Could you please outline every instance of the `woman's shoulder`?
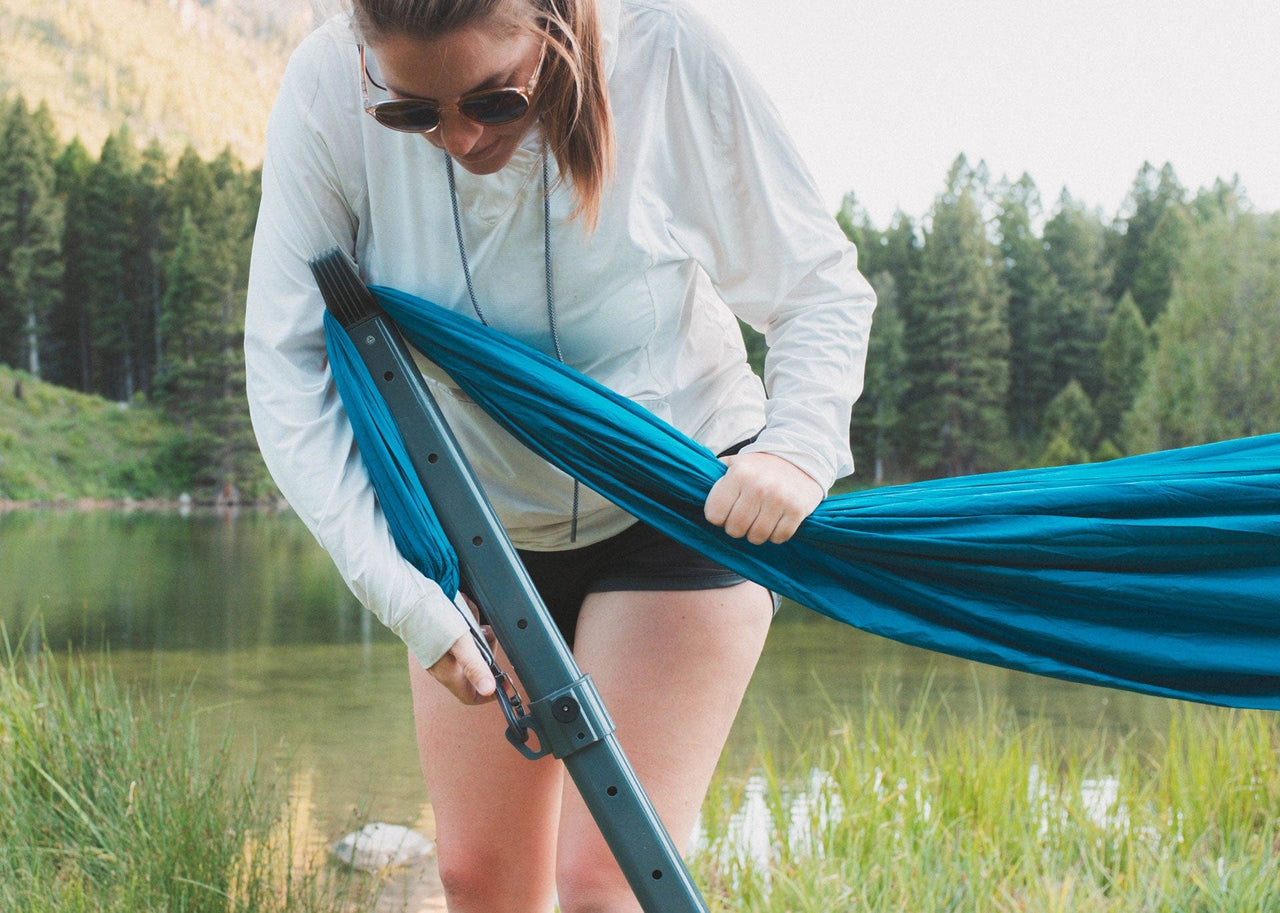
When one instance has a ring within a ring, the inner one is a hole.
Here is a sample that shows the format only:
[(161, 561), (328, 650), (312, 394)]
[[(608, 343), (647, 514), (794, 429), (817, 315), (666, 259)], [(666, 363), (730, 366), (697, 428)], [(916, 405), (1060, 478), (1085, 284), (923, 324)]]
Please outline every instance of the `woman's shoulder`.
[(655, 60), (659, 57), (675, 57), (679, 61), (701, 64), (722, 57), (729, 49), (720, 33), (693, 4), (685, 0), (621, 0), (620, 33), (622, 44), (631, 46), (632, 52), (646, 55)]
[(354, 59), (357, 49), (357, 42), (351, 27), (349, 14), (339, 14), (324, 22), (309, 34), (295, 49), (290, 56), (282, 82), (282, 87), (297, 90), (315, 89), (332, 80), (343, 79), (348, 69), (346, 58)]
[(267, 136), (267, 157), (290, 162), (293, 168), (305, 150), (325, 149), (328, 158), (357, 162), (361, 153), (359, 68), (356, 42), (347, 16), (337, 16), (321, 25), (302, 41), (290, 56), (269, 121)]

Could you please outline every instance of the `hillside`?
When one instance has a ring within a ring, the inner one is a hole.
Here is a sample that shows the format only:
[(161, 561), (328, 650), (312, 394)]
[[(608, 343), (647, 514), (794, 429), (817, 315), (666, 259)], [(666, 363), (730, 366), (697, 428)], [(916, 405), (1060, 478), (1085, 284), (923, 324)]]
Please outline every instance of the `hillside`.
[(176, 495), (175, 487), (164, 478), (171, 454), (175, 453), (181, 438), (179, 430), (148, 406), (128, 406), (34, 380), (31, 376), (0, 365), (0, 504), (16, 501), (62, 502), (83, 499), (143, 498)]
[(289, 52), (326, 11), (338, 9), (338, 0), (5, 0), (0, 0), (0, 95), (10, 98), (22, 95), (32, 107), (46, 100), (64, 141), (78, 135), (95, 155), (108, 134), (125, 122), (141, 144), (155, 138), (174, 155), (189, 143), (207, 158), (228, 147), (251, 166), (260, 162), (265, 122)]

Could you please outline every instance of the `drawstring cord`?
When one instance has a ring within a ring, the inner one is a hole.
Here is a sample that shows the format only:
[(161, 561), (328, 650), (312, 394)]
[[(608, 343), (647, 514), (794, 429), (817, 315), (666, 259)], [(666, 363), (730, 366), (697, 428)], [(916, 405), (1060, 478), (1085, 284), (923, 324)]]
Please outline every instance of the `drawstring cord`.
[[(557, 360), (563, 364), (564, 358), (559, 336), (554, 292), (551, 237), (549, 158), (545, 136), (542, 143), (543, 225), (545, 290), (548, 320), (552, 344)], [(488, 327), (488, 322), (478, 302), (474, 287), (468, 256), (462, 230), (455, 176), (452, 157), (446, 151), (445, 162), (456, 238), (469, 299), (480, 322)], [(580, 482), (574, 480), (570, 534), (570, 543), (576, 542), (577, 535), (580, 495)]]

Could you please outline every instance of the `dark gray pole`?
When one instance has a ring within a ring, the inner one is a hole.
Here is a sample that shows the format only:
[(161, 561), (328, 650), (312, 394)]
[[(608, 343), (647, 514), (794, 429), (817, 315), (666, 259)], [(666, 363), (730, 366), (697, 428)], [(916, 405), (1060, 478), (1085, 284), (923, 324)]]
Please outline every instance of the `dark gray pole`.
[[(542, 602), (392, 321), (379, 309), (371, 293), (361, 283), (344, 254), (334, 252), (311, 263), (328, 307), (342, 322), (400, 429), (412, 462), (445, 533), (457, 552), (462, 577), (510, 660), (530, 702), (527, 715), (521, 710), (519, 698), (504, 685), (500, 688), (509, 722), (507, 739), (529, 758), (550, 754), (562, 760), (645, 913), (708, 913), (703, 899), (614, 736), (614, 726), (590, 678), (582, 674)], [(537, 750), (527, 744), (529, 729), (537, 735)]]

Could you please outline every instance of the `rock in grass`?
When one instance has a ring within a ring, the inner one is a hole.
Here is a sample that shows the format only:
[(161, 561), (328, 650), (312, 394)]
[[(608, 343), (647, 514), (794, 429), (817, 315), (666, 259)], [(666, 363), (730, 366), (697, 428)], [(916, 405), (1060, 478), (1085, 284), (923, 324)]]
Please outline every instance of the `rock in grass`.
[(335, 857), (354, 868), (364, 871), (375, 871), (383, 868), (405, 864), (429, 855), (434, 850), (434, 844), (426, 837), (406, 827), (378, 822), (365, 825), (359, 830), (345, 836), (332, 845), (331, 850)]

